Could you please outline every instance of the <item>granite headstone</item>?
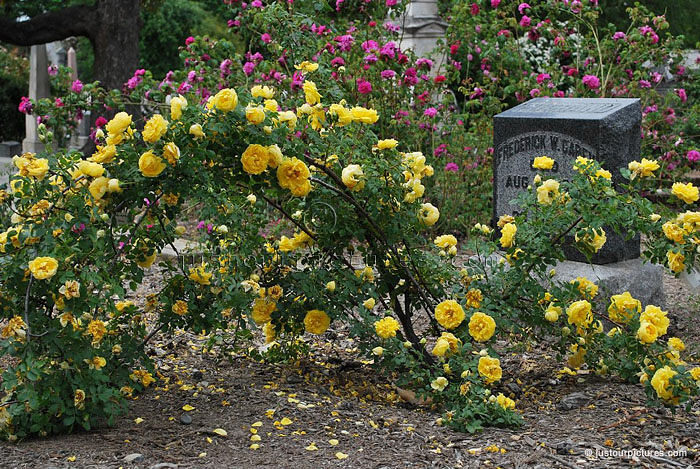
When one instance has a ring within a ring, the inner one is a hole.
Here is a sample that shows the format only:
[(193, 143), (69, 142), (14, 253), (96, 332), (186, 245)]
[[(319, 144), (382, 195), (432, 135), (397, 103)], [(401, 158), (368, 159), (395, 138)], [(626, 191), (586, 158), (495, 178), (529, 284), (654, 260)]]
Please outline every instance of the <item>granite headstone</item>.
[[(553, 178), (563, 182), (573, 177), (573, 164), (578, 156), (594, 159), (612, 173), (613, 183), (619, 183), (622, 179), (619, 169), (627, 166), (630, 161), (639, 160), (640, 146), (641, 106), (638, 99), (586, 98), (536, 98), (494, 116), (494, 219), (504, 214), (516, 215), (522, 212), (513, 199), (528, 188), (538, 171), (532, 168), (534, 157), (548, 156), (557, 162), (550, 173)], [(637, 258), (640, 254), (640, 243), (639, 236), (629, 240), (606, 229), (607, 242), (591, 261), (595, 264), (603, 264)], [(566, 248), (567, 259), (586, 262), (585, 256), (572, 248)]]

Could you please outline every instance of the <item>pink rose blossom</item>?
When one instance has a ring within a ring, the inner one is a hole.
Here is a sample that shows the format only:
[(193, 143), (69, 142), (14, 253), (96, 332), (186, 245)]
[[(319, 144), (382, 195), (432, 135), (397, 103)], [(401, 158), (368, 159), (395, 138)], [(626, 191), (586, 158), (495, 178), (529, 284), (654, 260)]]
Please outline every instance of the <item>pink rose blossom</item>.
[(191, 43), (195, 42), (195, 38), (191, 36), (190, 36), (185, 40), (185, 44), (188, 45), (193, 44)]
[(521, 27), (529, 27), (531, 24), (531, 19), (526, 15), (524, 15), (521, 19), (519, 23)]
[(450, 162), (445, 165), (445, 171), (452, 172), (457, 172), (459, 171), (459, 167), (456, 163), (452, 162)]
[(622, 40), (626, 39), (626, 34), (623, 32), (619, 31), (614, 33), (613, 38), (615, 40)]
[(424, 111), (424, 115), (430, 117), (435, 117), (437, 114), (437, 109), (433, 107), (429, 107)]
[(518, 10), (521, 15), (522, 15), (524, 10), (527, 9), (531, 8), (529, 4), (527, 3), (522, 3), (518, 6)]
[(696, 162), (700, 161), (700, 152), (697, 150), (689, 150), (686, 155), (687, 160), (690, 162)]
[(263, 33), (261, 36), (261, 41), (266, 44), (270, 43), (272, 41), (271, 37), (269, 33)]
[(361, 78), (357, 78), (357, 88), (359, 93), (363, 94), (367, 94), (371, 92), (372, 90), (372, 86), (370, 82), (365, 80)]
[(676, 89), (675, 92), (684, 104), (687, 100), (687, 97), (686, 90), (682, 88), (678, 89)]
[(598, 77), (594, 75), (585, 75), (582, 79), (583, 84), (587, 86), (590, 89), (596, 89), (600, 87), (600, 81)]
[(73, 92), (78, 93), (79, 93), (82, 91), (83, 87), (83, 85), (81, 81), (79, 80), (75, 80), (72, 84), (71, 88)]
[(383, 70), (380, 74), (383, 79), (389, 79), (393, 78), (396, 74), (397, 73), (393, 70), (387, 69), (388, 70)]
[(501, 2), (501, 0), (491, 0), (491, 2), (490, 3), (492, 8), (497, 8)]

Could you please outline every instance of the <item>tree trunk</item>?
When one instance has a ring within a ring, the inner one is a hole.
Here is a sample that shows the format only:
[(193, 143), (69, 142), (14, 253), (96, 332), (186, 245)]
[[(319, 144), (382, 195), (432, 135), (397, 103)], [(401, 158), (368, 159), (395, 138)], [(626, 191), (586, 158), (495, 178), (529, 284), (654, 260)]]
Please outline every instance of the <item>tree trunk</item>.
[(106, 89), (121, 89), (122, 85), (131, 77), (138, 66), (139, 58), (140, 6), (140, 0), (99, 0), (96, 6), (96, 23), (89, 37), (92, 43), (94, 52), (94, 75)]

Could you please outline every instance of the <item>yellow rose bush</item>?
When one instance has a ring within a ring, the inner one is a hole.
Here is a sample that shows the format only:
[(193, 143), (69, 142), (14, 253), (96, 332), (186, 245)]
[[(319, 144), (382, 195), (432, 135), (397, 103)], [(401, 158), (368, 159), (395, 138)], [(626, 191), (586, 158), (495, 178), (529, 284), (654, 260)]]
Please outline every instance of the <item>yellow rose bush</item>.
[[(698, 389), (682, 361), (678, 343), (668, 344), (668, 319), (662, 308), (636, 302), (629, 293), (615, 292), (607, 310), (597, 303), (602, 295), (590, 280), (554, 284), (547, 273), (568, 244), (591, 256), (603, 247), (611, 231), (645, 232), (653, 242), (644, 255), (676, 272), (697, 265), (698, 216), (686, 202), (694, 197), (692, 189), (676, 190), (686, 212), (653, 221), (651, 203), (636, 196), (630, 169), (621, 194), (597, 162), (587, 159), (572, 181), (557, 181), (553, 162), (542, 158), (535, 164), (544, 177), (519, 199), (524, 214), (497, 214), (503, 223), (481, 222), (465, 245), (476, 256), (457, 263), (458, 238), (443, 230), (439, 200), (431, 195), (434, 153), (422, 152), (384, 122), (395, 113), (348, 89), (324, 53), (317, 62), (299, 59), (292, 76), (277, 76), (252, 85), (245, 68), (230, 63), (247, 61), (229, 43), (196, 41), (184, 53), (209, 55), (200, 82), (188, 80), (189, 70), (180, 70), (161, 82), (147, 75), (123, 96), (87, 84), (81, 95), (119, 110), (95, 135), (96, 150), (91, 154), (60, 150), (16, 157), (17, 173), (1, 203), (17, 212), (0, 227), (0, 309), (3, 319), (0, 350), (24, 361), (6, 369), (1, 386), (11, 419), (0, 431), (14, 437), (73, 430), (115, 420), (127, 397), (155, 383), (157, 371), (144, 350), (156, 331), (167, 335), (180, 328), (210, 335), (211, 345), (274, 360), (292, 359), (345, 326), (374, 365), (446, 412), (448, 425), (471, 432), (487, 425), (516, 426), (523, 420), (503, 383), (515, 373), (502, 345), (523, 331), (549, 342), (574, 365), (636, 381), (644, 373), (647, 392), (664, 404), (683, 403)], [(175, 247), (186, 206), (195, 206), (201, 262), (189, 266)], [(148, 269), (157, 269), (164, 285), (139, 305), (129, 300)], [(279, 20), (280, 33), (293, 31), (280, 6), (269, 6), (264, 13)], [(145, 104), (152, 114), (143, 119), (120, 110), (134, 101)], [(168, 245), (176, 252), (178, 262), (159, 261), (158, 254)], [(247, 62), (271, 74), (276, 61)], [(299, 47), (295, 54), (316, 55), (315, 47)], [(645, 164), (637, 173), (653, 172), (653, 165)], [(665, 366), (675, 372), (652, 376)]]

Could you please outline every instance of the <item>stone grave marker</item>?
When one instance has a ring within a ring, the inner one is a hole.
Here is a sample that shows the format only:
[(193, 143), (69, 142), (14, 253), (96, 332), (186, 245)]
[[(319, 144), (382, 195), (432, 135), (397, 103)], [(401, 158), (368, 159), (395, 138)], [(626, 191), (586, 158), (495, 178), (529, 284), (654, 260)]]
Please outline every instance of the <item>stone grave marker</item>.
[[(630, 161), (640, 159), (640, 144), (641, 106), (638, 99), (588, 98), (536, 98), (494, 116), (494, 220), (504, 214), (517, 215), (521, 210), (512, 200), (527, 189), (538, 171), (532, 168), (534, 157), (548, 156), (556, 161), (554, 168), (546, 174), (561, 182), (571, 179), (574, 173), (573, 164), (578, 156), (595, 159), (612, 174), (613, 183), (618, 183), (623, 179), (618, 169), (626, 167)], [(607, 242), (591, 261), (595, 264), (604, 264), (638, 258), (640, 254), (640, 242), (638, 237), (629, 240), (606, 229)], [(574, 248), (566, 249), (567, 259), (586, 262), (586, 258)]]

